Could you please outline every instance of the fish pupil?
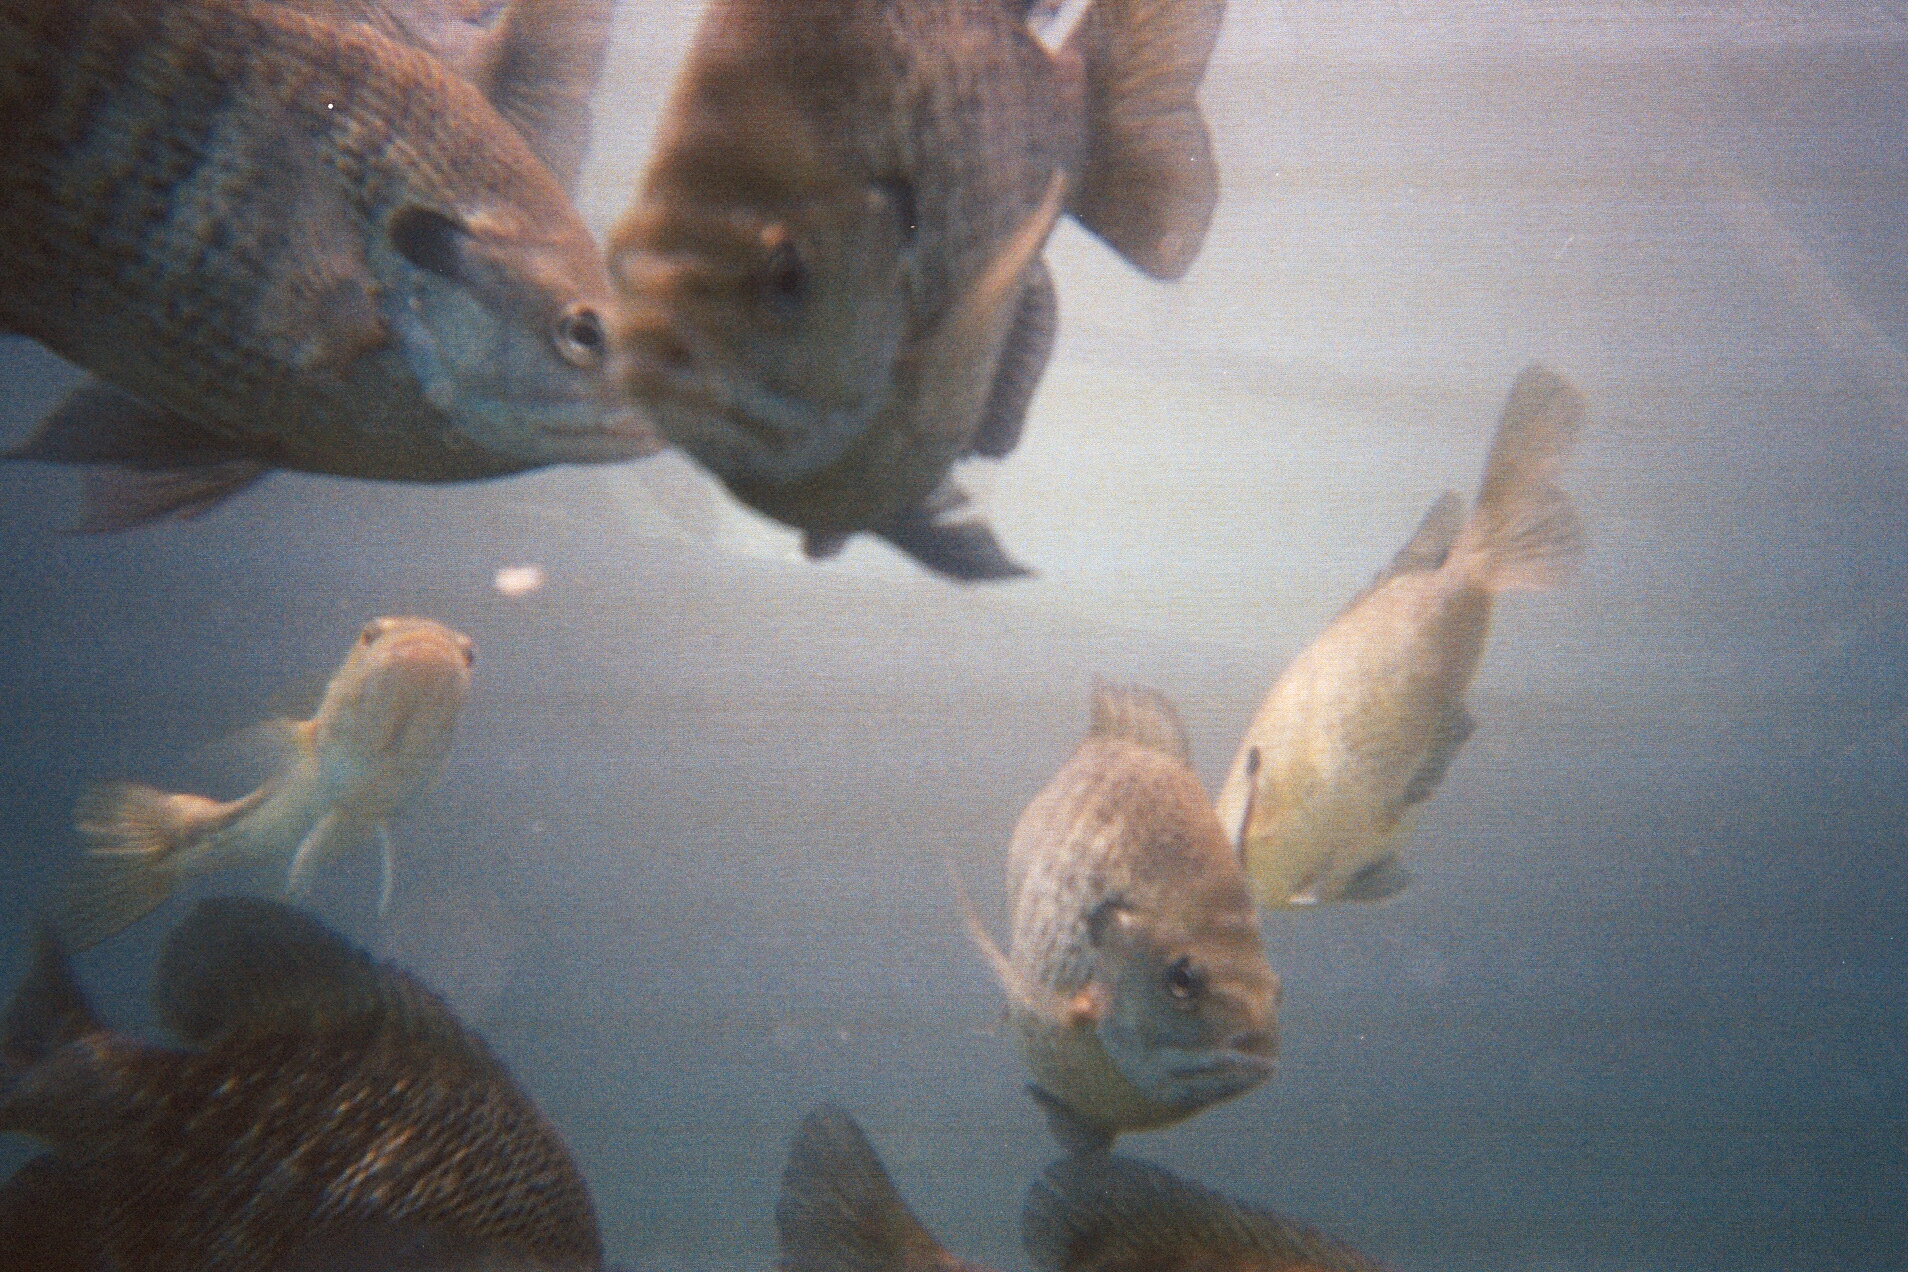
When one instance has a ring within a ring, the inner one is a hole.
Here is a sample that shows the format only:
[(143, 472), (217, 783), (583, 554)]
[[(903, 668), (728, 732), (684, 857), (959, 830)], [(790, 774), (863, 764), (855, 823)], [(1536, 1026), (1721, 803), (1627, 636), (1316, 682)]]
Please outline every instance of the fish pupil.
[(904, 244), (912, 244), (918, 230), (918, 215), (914, 192), (910, 183), (900, 178), (892, 178), (882, 183), (881, 188), (886, 195), (897, 219)]
[(1183, 955), (1167, 967), (1166, 978), (1169, 990), (1177, 999), (1188, 1000), (1204, 992), (1206, 985), (1206, 979), (1203, 973), (1193, 967), (1191, 957)]
[(593, 310), (584, 309), (570, 316), (567, 327), (567, 337), (579, 347), (590, 352), (600, 352), (603, 346), (604, 336), (601, 320)]
[(770, 249), (768, 261), (768, 285), (777, 298), (789, 302), (800, 302), (806, 298), (808, 287), (807, 271), (800, 254), (792, 239), (783, 238)]

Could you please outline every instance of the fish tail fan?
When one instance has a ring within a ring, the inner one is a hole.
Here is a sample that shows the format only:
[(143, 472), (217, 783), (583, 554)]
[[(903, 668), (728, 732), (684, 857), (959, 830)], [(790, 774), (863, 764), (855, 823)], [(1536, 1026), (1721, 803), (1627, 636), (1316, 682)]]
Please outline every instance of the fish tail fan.
[(1195, 99), (1224, 16), (1225, 0), (1095, 0), (1068, 41), (1084, 58), (1088, 142), (1084, 171), (1068, 208), (1079, 221), (1147, 275), (1173, 280), (1185, 274), (1202, 246), (1217, 199), (1217, 176), (1207, 126)]
[(1190, 763), (1190, 744), (1182, 721), (1175, 707), (1162, 693), (1146, 687), (1113, 683), (1096, 677), (1092, 686), (1089, 737), (1125, 740), (1161, 753), (1185, 763)]
[(179, 851), (222, 813), (223, 805), (194, 795), (174, 795), (138, 784), (118, 783), (89, 786), (75, 807), (75, 827), (88, 844), (88, 851), (76, 862), (56, 898), (53, 921), (64, 943), (80, 951), (102, 942), (157, 908), (175, 891), (180, 880)]
[(782, 1272), (911, 1272), (956, 1266), (904, 1202), (859, 1126), (843, 1108), (830, 1102), (805, 1116), (791, 1145), (775, 1212)]
[(1584, 398), (1572, 385), (1546, 368), (1534, 364), (1521, 372), (1512, 386), (1487, 462), (1474, 509), (1450, 552), (1454, 561), (1477, 585), (1490, 592), (1551, 587), (1560, 581), (1583, 555), (1583, 526), (1557, 478), (1581, 428)]
[(43, 923), (37, 932), (33, 965), (11, 999), (0, 1023), (0, 1098), (18, 1075), (37, 1064), (55, 1049), (101, 1028), (72, 971), (65, 949), (54, 931)]

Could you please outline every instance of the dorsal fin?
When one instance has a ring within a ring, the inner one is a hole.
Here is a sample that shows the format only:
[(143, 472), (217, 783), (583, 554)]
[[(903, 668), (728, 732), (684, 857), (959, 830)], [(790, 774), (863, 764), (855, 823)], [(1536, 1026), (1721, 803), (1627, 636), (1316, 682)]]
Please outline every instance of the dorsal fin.
[(573, 190), (590, 139), (590, 106), (607, 50), (615, 0), (368, 0), (280, 0), (313, 16), (366, 23), (386, 36), (429, 53), (476, 88), (513, 125), (569, 192)]
[(1435, 571), (1443, 566), (1464, 522), (1463, 499), (1455, 492), (1447, 491), (1428, 508), (1412, 536), (1398, 551), (1387, 565), (1376, 573), (1371, 582), (1348, 601), (1344, 608), (1348, 610), (1395, 578), (1408, 574)]
[(1033, 1264), (1043, 1272), (1084, 1272), (1089, 1269), (1220, 1268), (1304, 1268), (1318, 1272), (1377, 1272), (1377, 1266), (1353, 1250), (1312, 1229), (1236, 1203), (1214, 1191), (1182, 1180), (1160, 1167), (1114, 1154), (1073, 1155), (1052, 1164), (1030, 1188), (1021, 1213), (1021, 1240)]
[(464, 1028), (443, 1001), (400, 968), (376, 960), (294, 907), (256, 898), (224, 897), (203, 900), (169, 937), (160, 957), (154, 985), (155, 1004), (160, 1021), (194, 1046), (209, 1047), (236, 1033), (275, 1035), (366, 1031), (397, 1035), (462, 1058), (485, 1070), (496, 1066), (486, 1047)]
[(907, 1206), (856, 1121), (841, 1107), (829, 1102), (810, 1112), (803, 1120), (790, 1147), (775, 1214), (783, 1272), (919, 1272), (960, 1267)]
[(1173, 704), (1159, 691), (1141, 686), (1118, 684), (1095, 677), (1091, 694), (1091, 721), (1088, 737), (1126, 740), (1189, 764), (1191, 759), (1190, 746), (1183, 724)]
[(24, 1070), (67, 1043), (101, 1028), (74, 976), (63, 947), (51, 927), (43, 924), (36, 934), (34, 964), (9, 1002), (0, 1031), (0, 1075)]
[(1057, 298), (1050, 272), (1044, 262), (1038, 259), (1030, 267), (1015, 319), (1002, 349), (993, 384), (970, 448), (970, 453), (987, 458), (1003, 458), (1015, 448), (1024, 428), (1026, 415), (1054, 347), (1058, 322)]

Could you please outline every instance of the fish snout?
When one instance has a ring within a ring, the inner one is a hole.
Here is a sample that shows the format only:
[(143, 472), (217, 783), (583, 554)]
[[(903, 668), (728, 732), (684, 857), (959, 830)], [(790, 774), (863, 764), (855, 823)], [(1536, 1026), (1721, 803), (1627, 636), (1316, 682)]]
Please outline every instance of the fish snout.
[(684, 382), (694, 377), (700, 362), (689, 334), (661, 307), (644, 304), (627, 305), (616, 332), (612, 381), (637, 402), (648, 403), (680, 390)]

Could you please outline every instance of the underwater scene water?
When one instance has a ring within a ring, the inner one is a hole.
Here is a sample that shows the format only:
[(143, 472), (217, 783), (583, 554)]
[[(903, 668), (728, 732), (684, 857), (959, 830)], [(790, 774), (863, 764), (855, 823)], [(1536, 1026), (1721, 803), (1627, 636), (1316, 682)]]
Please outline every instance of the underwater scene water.
[[(1442, 491), (1473, 492), (1512, 380), (1538, 361), (1582, 391), (1583, 427), (1559, 477), (1585, 528), (1582, 565), (1557, 588), (1503, 596), (1468, 704), (1476, 725), (1403, 843), (1412, 886), (1390, 900), (1262, 911), (1264, 951), (1282, 983), (1277, 1070), (1262, 1085), (1173, 1126), (1121, 1136), (1118, 1151), (1327, 1232), (1390, 1269), (1644, 1270), (1908, 1267), (1908, 518), (1907, 18), (1870, 4), (1232, 3), (1201, 92), (1223, 190), (1204, 249), (1180, 282), (1152, 282), (1064, 218), (1046, 247), (1059, 301), (1058, 341), (1016, 450), (960, 469), (1028, 579), (954, 584), (867, 534), (821, 562), (678, 454), (439, 487), (281, 473), (200, 519), (107, 535), (68, 535), (81, 481), (49, 464), (0, 468), (0, 698), (0, 980), (27, 975), (35, 920), (79, 849), (73, 809), (88, 783), (122, 778), (232, 799), (269, 767), (251, 726), (305, 714), (373, 615), (428, 614), (476, 642), (470, 689), (439, 785), (396, 819), (389, 909), (371, 844), (326, 865), (311, 908), (341, 934), (418, 974), (491, 1044), (566, 1141), (592, 1191), (609, 1261), (646, 1272), (771, 1266), (779, 1181), (797, 1122), (824, 1100), (850, 1110), (929, 1232), (962, 1260), (1025, 1269), (1018, 1216), (1028, 1187), (1059, 1154), (1000, 1019), (1003, 988), (967, 933), (950, 863), (996, 941), (1010, 934), (1007, 847), (1018, 816), (1081, 742), (1095, 677), (1156, 687), (1179, 708), (1196, 773), (1214, 794), (1275, 677), (1400, 548)], [(619, 9), (576, 202), (600, 241), (629, 207), (701, 6), (626, 0)], [(282, 865), (196, 878), (153, 916), (74, 960), (100, 1016), (160, 1039), (148, 985), (164, 939), (197, 897), (283, 889)], [(23, 436), (81, 374), (26, 339), (5, 345), (7, 437)], [(26, 1162), (34, 1141), (6, 1136), (0, 1170)]]

